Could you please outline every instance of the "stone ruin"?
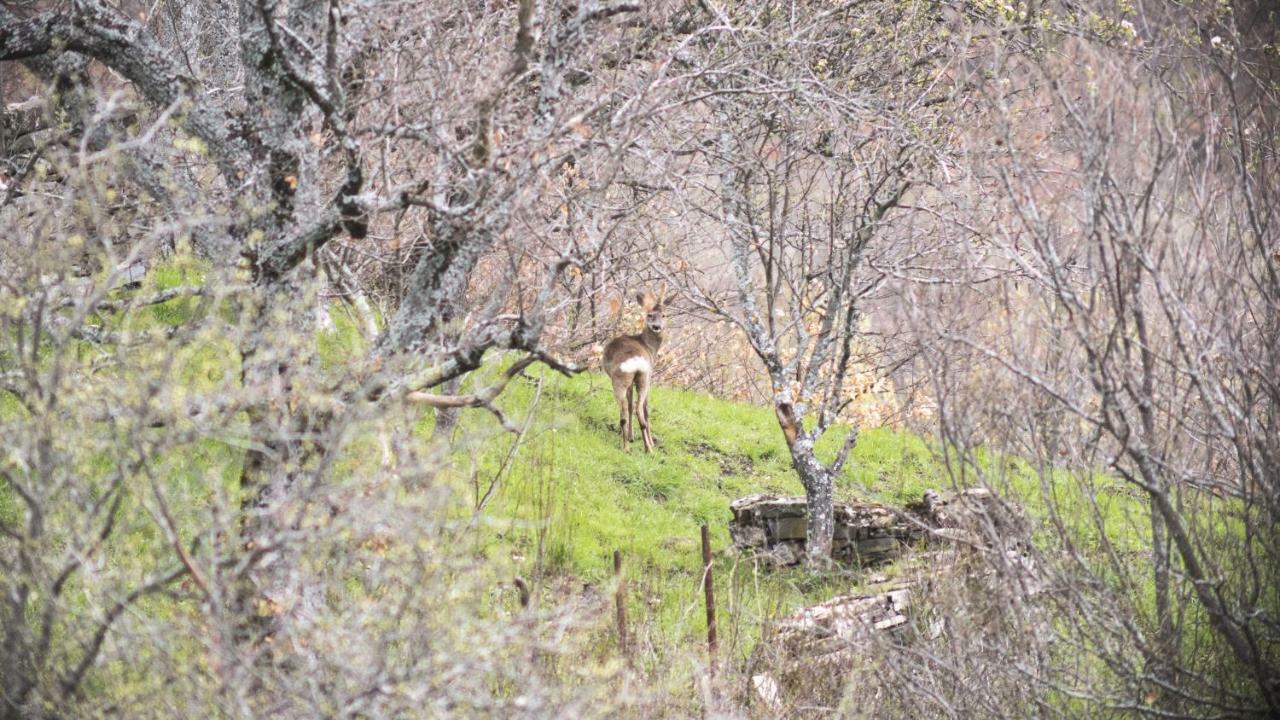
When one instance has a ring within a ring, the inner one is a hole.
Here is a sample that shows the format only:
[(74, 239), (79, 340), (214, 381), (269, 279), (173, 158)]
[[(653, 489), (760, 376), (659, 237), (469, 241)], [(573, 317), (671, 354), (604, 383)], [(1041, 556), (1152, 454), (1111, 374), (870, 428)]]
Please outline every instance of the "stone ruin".
[[(927, 491), (921, 501), (899, 509), (872, 502), (836, 503), (833, 558), (866, 568), (899, 559), (911, 546), (923, 550), (908, 562), (914, 571), (902, 573), (927, 579), (889, 581), (884, 575), (871, 575), (867, 581), (878, 584), (874, 591), (845, 595), (802, 609), (772, 624), (758, 652), (769, 653), (771, 672), (754, 675), (751, 682), (757, 698), (769, 709), (780, 710), (786, 678), (841, 676), (823, 671), (853, 663), (863, 644), (880, 633), (904, 633), (911, 624), (913, 604), (930, 593), (929, 578), (952, 572), (955, 558), (968, 552), (995, 552), (1003, 555), (1010, 572), (1017, 573), (1031, 593), (1038, 592), (1035, 566), (1028, 553), (1031, 528), (1020, 510), (986, 489), (970, 489), (944, 497)], [(730, 531), (736, 548), (774, 565), (795, 565), (804, 559), (807, 511), (804, 498), (755, 495), (734, 502)], [(945, 619), (926, 622), (925, 635), (931, 638), (944, 632)], [(979, 571), (983, 583), (996, 581)]]
[[(762, 494), (739, 499), (731, 504), (733, 519), (730, 524), (730, 533), (736, 549), (749, 552), (771, 564), (783, 566), (798, 564), (804, 557), (807, 526), (807, 505), (804, 497), (785, 497)], [(904, 546), (921, 538), (924, 529), (902, 514), (879, 503), (835, 503), (832, 554), (834, 560), (863, 565), (873, 565), (896, 557)]]
[[(1025, 522), (1019, 513), (986, 489), (974, 488), (944, 498), (934, 491), (926, 492), (921, 502), (899, 509), (873, 502), (834, 503), (833, 560), (864, 567), (877, 565), (895, 559), (908, 547), (928, 538), (973, 544), (986, 542), (987, 536), (1007, 538), (1025, 535)], [(736, 548), (779, 566), (797, 565), (804, 557), (807, 526), (807, 505), (805, 498), (758, 494), (739, 499), (731, 504), (733, 515), (729, 530)]]

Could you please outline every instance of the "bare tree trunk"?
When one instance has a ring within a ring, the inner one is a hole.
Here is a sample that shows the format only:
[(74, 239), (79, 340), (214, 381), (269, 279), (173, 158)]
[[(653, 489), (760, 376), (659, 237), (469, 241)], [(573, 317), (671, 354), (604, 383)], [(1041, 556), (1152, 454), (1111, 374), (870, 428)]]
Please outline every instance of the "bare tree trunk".
[(811, 441), (801, 440), (792, 447), (793, 463), (805, 487), (808, 510), (808, 520), (806, 532), (806, 552), (808, 566), (816, 568), (824, 567), (830, 564), (834, 528), (833, 509), (833, 475), (816, 459)]
[(1155, 607), (1158, 637), (1161, 650), (1169, 661), (1176, 661), (1176, 638), (1173, 629), (1170, 595), (1170, 560), (1166, 526), (1154, 495), (1149, 502), (1151, 522), (1155, 593)]
[[(310, 361), (307, 343), (288, 344), (275, 342), (284, 332), (274, 324), (284, 317), (293, 326), (313, 320), (309, 313), (287, 313), (292, 294), (282, 290), (271, 295), (256, 312), (253, 328), (242, 341), (241, 386), (252, 389), (258, 401), (248, 408), (248, 435), (254, 444), (246, 451), (240, 476), (241, 506), (241, 548), (253, 558), (235, 590), (233, 611), (237, 620), (236, 639), (243, 651), (255, 647), (280, 629), (289, 592), (288, 583), (296, 550), (288, 539), (288, 500), (293, 497), (317, 447), (310, 439), (318, 429), (302, 398), (306, 390), (294, 386)], [(298, 282), (288, 283), (296, 291)]]
[(791, 405), (784, 402), (775, 405), (775, 413), (791, 453), (793, 466), (800, 478), (806, 494), (808, 517), (806, 532), (806, 545), (807, 563), (812, 568), (822, 568), (830, 563), (831, 549), (834, 530), (833, 489), (835, 474), (818, 460), (814, 451), (814, 436), (804, 433)]
[[(1150, 517), (1152, 537), (1155, 607), (1160, 663), (1177, 664), (1177, 639), (1174, 635), (1170, 597), (1170, 555), (1165, 521), (1158, 508), (1155, 494), (1168, 491), (1168, 485), (1162, 476), (1153, 471), (1144, 473), (1144, 477), (1155, 489), (1150, 500)], [(1135, 264), (1130, 303), (1138, 339), (1142, 396), (1137, 403), (1145, 446), (1157, 442), (1157, 430), (1153, 404), (1156, 397), (1156, 363), (1153, 354), (1152, 340), (1149, 336), (1143, 293), (1144, 272), (1140, 265)]]
[(0, 691), (0, 720), (19, 720), (24, 717), (24, 709), (29, 695), (35, 684), (30, 659), (30, 640), (27, 622), (29, 588), (23, 583), (6, 602), (4, 642), (0, 649), (0, 669), (3, 673), (4, 681)]
[[(431, 438), (431, 442), (442, 441), (447, 442), (452, 436), (453, 431), (459, 421), (462, 408), (458, 407), (443, 407), (436, 410), (436, 416)], [(446, 395), (457, 395), (461, 388), (462, 382), (462, 376), (451, 379), (442, 386), (442, 392)]]

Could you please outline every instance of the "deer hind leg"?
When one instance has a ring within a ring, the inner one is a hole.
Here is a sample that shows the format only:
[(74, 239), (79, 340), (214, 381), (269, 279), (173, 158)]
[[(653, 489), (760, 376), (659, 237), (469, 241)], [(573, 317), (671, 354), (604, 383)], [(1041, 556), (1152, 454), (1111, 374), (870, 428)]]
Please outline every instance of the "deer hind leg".
[(626, 419), (625, 438), (627, 442), (631, 442), (634, 438), (633, 430), (634, 426), (633, 414), (635, 413), (635, 408), (634, 403), (635, 399), (634, 394), (634, 384), (628, 383), (626, 391), (626, 408), (624, 412)]
[(637, 373), (636, 386), (638, 391), (637, 414), (641, 427), (644, 444), (646, 452), (652, 452), (655, 445), (651, 431), (650, 425), (648, 399), (650, 386), (649, 373)]
[(619, 408), (620, 423), (619, 427), (622, 449), (626, 450), (631, 434), (630, 420), (631, 410), (631, 403), (630, 390), (632, 379), (630, 375), (612, 378), (614, 392)]

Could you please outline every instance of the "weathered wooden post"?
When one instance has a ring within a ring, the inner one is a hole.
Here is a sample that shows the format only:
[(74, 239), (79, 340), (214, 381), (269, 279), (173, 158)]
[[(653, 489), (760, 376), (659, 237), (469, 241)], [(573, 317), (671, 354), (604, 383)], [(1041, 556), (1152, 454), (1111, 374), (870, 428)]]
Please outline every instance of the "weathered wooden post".
[(526, 581), (520, 576), (514, 577), (514, 584), (518, 591), (520, 605), (522, 609), (527, 609), (530, 603), (531, 593)]
[(701, 526), (701, 532), (703, 567), (703, 582), (704, 586), (707, 623), (707, 639), (709, 654), (713, 661), (716, 654), (717, 642), (715, 608), (712, 566), (712, 558), (708, 525)]
[(620, 652), (625, 661), (630, 662), (630, 656), (628, 650), (628, 642), (626, 624), (625, 591), (625, 581), (622, 576), (622, 558), (619, 550), (615, 550), (613, 555), (616, 586), (615, 594), (616, 612), (616, 619)]

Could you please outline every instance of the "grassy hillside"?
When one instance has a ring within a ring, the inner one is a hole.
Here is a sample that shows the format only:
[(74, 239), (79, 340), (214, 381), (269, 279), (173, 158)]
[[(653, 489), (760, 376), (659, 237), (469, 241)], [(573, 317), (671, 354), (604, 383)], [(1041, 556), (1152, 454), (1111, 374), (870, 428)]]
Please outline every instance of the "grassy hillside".
[[(853, 569), (818, 578), (802, 570), (764, 572), (732, 552), (728, 529), (731, 501), (758, 492), (803, 495), (772, 410), (663, 386), (660, 376), (650, 398), (657, 451), (648, 455), (639, 441), (623, 452), (617, 433), (617, 410), (608, 379), (597, 371), (566, 378), (538, 365), (506, 390), (498, 402), (514, 423), (528, 430), (520, 439), (505, 430), (484, 410), (466, 410), (454, 433), (445, 476), (457, 517), (499, 576), (516, 574), (548, 587), (588, 586), (602, 589), (612, 581), (612, 552), (621, 551), (628, 576), (632, 622), (653, 632), (653, 644), (688, 644), (702, 637), (699, 527), (708, 524), (716, 556), (721, 600), (737, 651), (748, 653), (764, 620), (866, 584), (867, 574)], [(1037, 519), (1049, 519), (1043, 493), (1053, 493), (1059, 521), (1073, 527), (1086, 552), (1108, 541), (1125, 552), (1145, 549), (1146, 510), (1108, 476), (1046, 480), (1018, 458), (983, 453), (979, 457), (989, 481), (998, 477)], [(918, 501), (926, 489), (948, 490), (955, 482), (943, 466), (936, 443), (907, 431), (865, 428), (836, 486), (836, 499), (874, 500), (897, 505)], [(340, 373), (361, 344), (353, 319), (339, 306), (333, 308), (336, 331), (321, 333), (317, 346), (323, 364)], [(175, 467), (173, 477), (218, 475), (227, 484), (238, 474), (238, 453), (213, 440), (205, 453), (185, 458), (189, 467)], [(226, 364), (231, 355), (216, 338), (187, 360), (193, 382), (235, 371)], [(192, 299), (161, 304), (135, 315), (135, 327), (180, 325), (189, 318)], [(200, 282), (200, 268), (176, 263), (152, 274), (155, 289)], [(432, 445), (435, 411), (421, 410), (414, 433), (425, 449)], [(356, 474), (375, 449), (357, 439), (346, 463)], [(834, 428), (819, 444), (820, 457), (831, 459), (848, 429)], [(504, 364), (497, 360), (470, 380), (482, 384)], [(1108, 538), (1099, 537), (1093, 517), (1104, 517)], [(893, 575), (891, 568), (876, 568), (876, 575)]]
[[(610, 587), (613, 550), (622, 551), (629, 584), (629, 615), (650, 636), (649, 662), (658, 664), (672, 651), (692, 649), (702, 638), (699, 526), (708, 523), (717, 557), (716, 572), (723, 630), (728, 625), (729, 652), (745, 659), (767, 620), (803, 606), (872, 585), (895, 574), (894, 566), (864, 572), (853, 568), (818, 578), (802, 570), (766, 571), (732, 552), (728, 526), (732, 500), (757, 492), (803, 494), (771, 411), (659, 385), (650, 398), (657, 451), (647, 455), (638, 441), (625, 453), (618, 440), (616, 408), (607, 377), (593, 371), (568, 379), (547, 370), (535, 370), (531, 378), (512, 385), (499, 401), (514, 422), (530, 429), (519, 442), (482, 410), (469, 410), (456, 437), (469, 444), (454, 452), (449, 472), (459, 501), (472, 522), (489, 530), (482, 540), (490, 559), (516, 573), (561, 588), (569, 578), (597, 588)], [(1043, 540), (1056, 543), (1053, 521), (1072, 529), (1082, 550), (1092, 555), (1105, 545), (1125, 555), (1139, 554), (1146, 548), (1146, 509), (1109, 476), (1042, 475), (1017, 458), (981, 453), (982, 471), (1023, 502)], [(837, 499), (870, 499), (898, 505), (918, 500), (926, 489), (950, 490), (953, 482), (931, 441), (910, 432), (874, 428), (864, 430), (837, 486)], [(843, 440), (844, 429), (836, 429), (819, 446), (828, 459)], [(420, 437), (430, 437), (435, 413), (427, 411), (417, 429)], [(1046, 490), (1054, 495), (1054, 514), (1045, 505)], [(490, 497), (478, 515), (472, 509), (488, 493)], [(1099, 516), (1107, 529), (1105, 539), (1095, 526)]]
[[(637, 627), (648, 627), (657, 661), (665, 645), (697, 642), (705, 628), (701, 615), (699, 526), (710, 525), (724, 626), (728, 626), (731, 652), (748, 653), (765, 619), (864, 584), (864, 573), (854, 570), (817, 578), (802, 570), (765, 572), (729, 551), (729, 503), (756, 492), (803, 494), (771, 411), (660, 386), (653, 391), (651, 405), (657, 450), (647, 455), (637, 441), (624, 453), (617, 435), (616, 407), (606, 376), (592, 372), (568, 379), (548, 371), (537, 371), (534, 378), (509, 388), (500, 401), (516, 423), (531, 423), (526, 437), (518, 443), (483, 411), (469, 411), (458, 437), (473, 439), (452, 457), (451, 472), (460, 501), (465, 496), (471, 508), (494, 486), (490, 499), (474, 521), (491, 529), (485, 547), (495, 561), (511, 560), (513, 572), (551, 582), (571, 578), (599, 587), (611, 582), (613, 550), (622, 551), (629, 583), (630, 613)], [(949, 483), (924, 439), (909, 433), (873, 428), (862, 433), (836, 496), (897, 502), (918, 499), (925, 488), (944, 488)], [(822, 443), (825, 451), (833, 454), (844, 437), (835, 431)], [(422, 438), (431, 435), (434, 413), (427, 412), (418, 430)]]
[[(546, 566), (588, 574), (605, 571), (616, 548), (656, 569), (670, 566), (673, 551), (694, 553), (699, 525), (710, 524), (716, 541), (727, 542), (728, 503), (734, 499), (756, 492), (803, 494), (776, 424), (769, 410), (717, 400), (697, 393), (657, 387), (651, 402), (658, 448), (647, 455), (638, 441), (625, 453), (618, 440), (616, 408), (606, 377), (592, 372), (570, 379), (546, 373), (529, 436), (501, 479), (502, 486), (490, 508), (493, 515), (535, 520), (542, 485), (553, 484), (555, 507), (553, 534), (544, 549)], [(915, 435), (879, 429), (863, 433), (837, 493), (855, 498), (918, 499), (922, 489), (944, 482), (924, 441)], [(484, 486), (499, 472), (514, 439), (488, 433), (477, 461), (478, 478)], [(531, 382), (503, 397), (515, 415), (527, 413), (536, 389)], [(825, 444), (832, 453), (840, 438), (833, 434)], [(470, 418), (474, 424), (486, 424), (485, 416)], [(428, 432), (432, 421), (426, 418), (422, 430)]]

